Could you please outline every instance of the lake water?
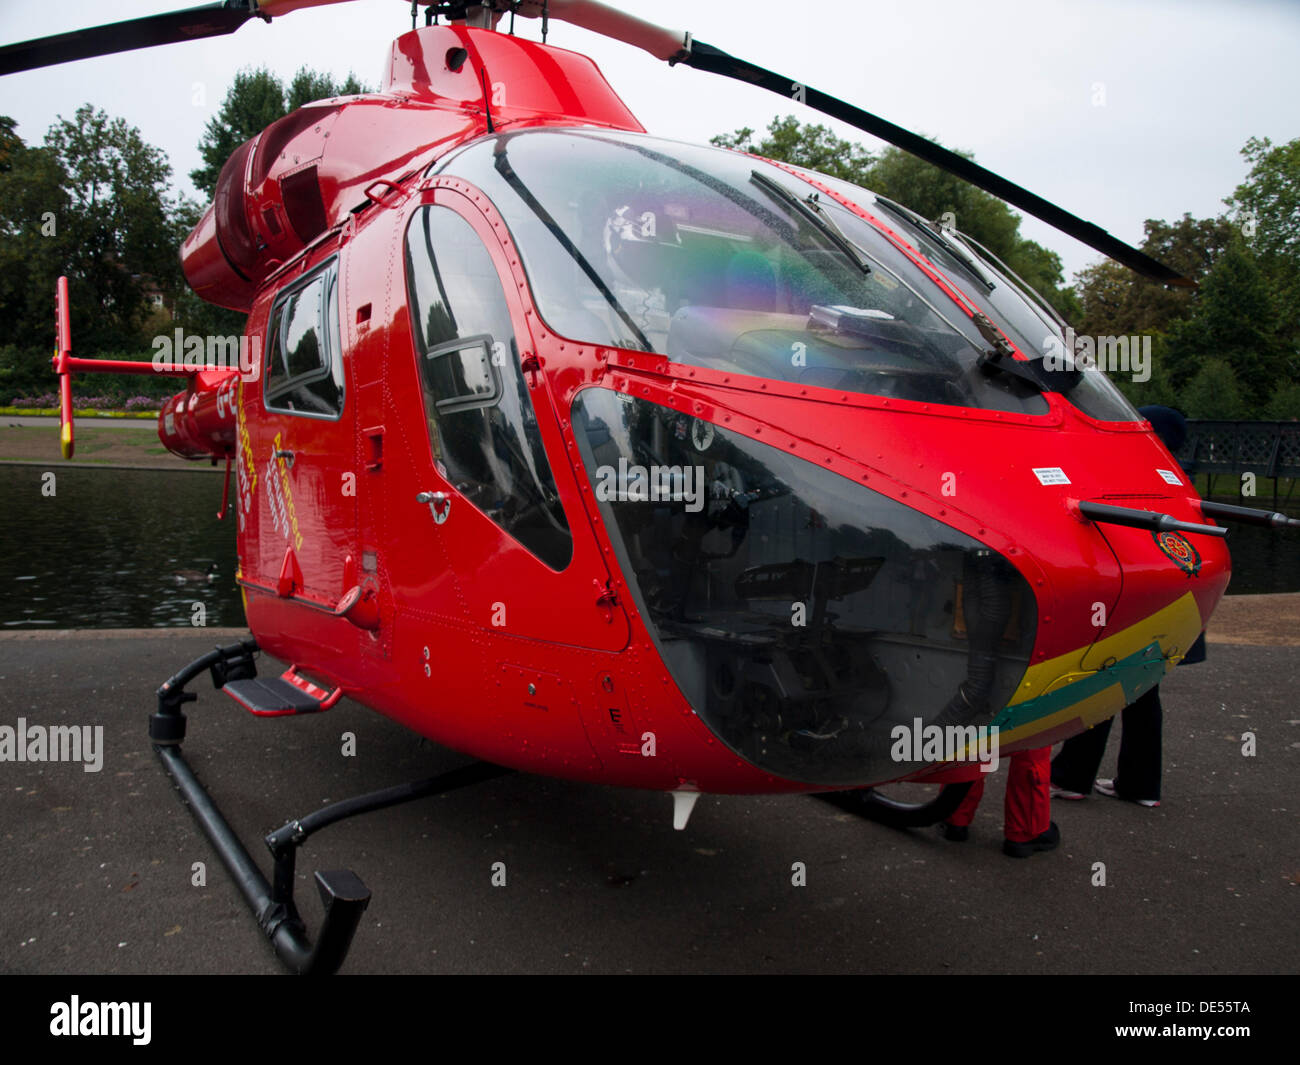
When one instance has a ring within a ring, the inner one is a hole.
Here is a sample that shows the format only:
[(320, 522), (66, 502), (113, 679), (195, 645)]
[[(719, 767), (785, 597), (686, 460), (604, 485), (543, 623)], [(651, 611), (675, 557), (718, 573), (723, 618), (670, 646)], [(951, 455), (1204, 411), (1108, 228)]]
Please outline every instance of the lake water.
[[(242, 601), (234, 580), (236, 565), (234, 516), (220, 523), (214, 518), (221, 502), (222, 477), (217, 473), (48, 467), (56, 476), (54, 496), (42, 495), (44, 467), (0, 465), (0, 624), (6, 628), (119, 628), (190, 627), (198, 603), (204, 607), (206, 626), (243, 626)], [(1229, 594), (1300, 591), (1300, 533), (1233, 525), (1229, 538), (1234, 568)], [(214, 581), (186, 576), (204, 574), (214, 562), (218, 570)]]
[[(235, 514), (218, 523), (223, 484), (220, 473), (0, 465), (0, 625), (6, 628), (137, 628), (191, 626), (196, 602), (203, 604), (206, 626), (243, 626), (245, 615), (236, 583)], [(203, 575), (214, 562), (218, 568), (214, 581), (186, 579), (188, 570)], [(54, 496), (42, 495), (43, 473), (55, 473)]]

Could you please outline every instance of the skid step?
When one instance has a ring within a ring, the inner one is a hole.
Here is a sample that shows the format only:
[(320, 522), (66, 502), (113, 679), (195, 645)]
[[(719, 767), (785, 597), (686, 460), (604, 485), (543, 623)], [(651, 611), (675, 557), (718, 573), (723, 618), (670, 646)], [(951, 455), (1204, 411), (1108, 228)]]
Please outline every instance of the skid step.
[(329, 691), (300, 676), (292, 667), (278, 678), (250, 678), (227, 681), (221, 689), (247, 710), (257, 716), (283, 716), (321, 712), (333, 706), (342, 695), (342, 687)]

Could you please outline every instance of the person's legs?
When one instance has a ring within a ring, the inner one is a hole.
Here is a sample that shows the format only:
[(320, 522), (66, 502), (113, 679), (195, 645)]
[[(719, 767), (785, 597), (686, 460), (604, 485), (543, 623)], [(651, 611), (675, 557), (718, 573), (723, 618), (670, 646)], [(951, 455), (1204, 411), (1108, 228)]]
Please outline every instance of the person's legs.
[(946, 823), (958, 828), (968, 827), (971, 823), (984, 791), (984, 778), (986, 774), (981, 773), (972, 782), (972, 786), (953, 814), (947, 818)]
[(1046, 833), (1051, 825), (1050, 810), (1049, 778), (1051, 769), (1050, 746), (1036, 749), (1016, 752), (1010, 756), (1004, 811), (1004, 837), (1013, 843), (1026, 843)]
[(1065, 741), (1051, 764), (1050, 780), (1059, 788), (1087, 795), (1092, 791), (1094, 782), (1104, 754), (1113, 718), (1108, 718), (1084, 732)]
[(1115, 788), (1120, 797), (1134, 801), (1150, 800), (1159, 801), (1162, 767), (1162, 708), (1157, 685), (1123, 710), (1122, 728)]

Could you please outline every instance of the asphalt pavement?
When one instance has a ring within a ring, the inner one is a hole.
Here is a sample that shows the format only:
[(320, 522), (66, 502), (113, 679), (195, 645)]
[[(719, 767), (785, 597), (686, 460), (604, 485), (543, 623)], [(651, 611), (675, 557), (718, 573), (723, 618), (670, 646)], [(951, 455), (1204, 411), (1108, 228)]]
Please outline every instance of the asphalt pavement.
[[(1063, 838), (1059, 850), (1016, 861), (1000, 853), (1004, 771), (993, 778), (966, 844), (947, 843), (932, 829), (899, 831), (864, 822), (808, 797), (702, 797), (685, 832), (672, 830), (668, 796), (517, 775), (333, 825), (310, 840), (298, 859), (299, 904), (313, 932), (321, 913), (309, 878), (315, 869), (352, 868), (374, 893), (344, 972), (1294, 973), (1300, 948), (1296, 765), (1300, 750), (1300, 647), (1212, 644), (1207, 664), (1177, 669), (1166, 681), (1164, 803), (1150, 810), (1099, 795), (1053, 807)], [(69, 763), (0, 762), (0, 971), (12, 973), (275, 973), (282, 970), (225, 870), (159, 765), (145, 732), (161, 680), (227, 636), (211, 630), (0, 634), (0, 724), (104, 726), (101, 771)], [(436, 773), (467, 761), (348, 701), (323, 715), (257, 720), (202, 680), (188, 715), (187, 758), (266, 872), (271, 867), (260, 836), (329, 801)], [(796, 861), (806, 866), (806, 887), (791, 884)], [(356, 734), (356, 756), (342, 753), (345, 732)], [(493, 886), (495, 863), (504, 863), (505, 884)], [(1114, 769), (1115, 737), (1101, 775)]]

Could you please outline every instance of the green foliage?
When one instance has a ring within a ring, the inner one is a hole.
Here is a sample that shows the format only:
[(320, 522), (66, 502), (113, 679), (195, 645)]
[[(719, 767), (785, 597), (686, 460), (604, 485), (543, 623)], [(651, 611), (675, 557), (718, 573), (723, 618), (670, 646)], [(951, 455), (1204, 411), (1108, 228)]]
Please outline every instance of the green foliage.
[(80, 354), (135, 346), (148, 311), (144, 290), (154, 283), (164, 292), (175, 291), (181, 283), (176, 253), (175, 201), (167, 194), (171, 170), (164, 153), (143, 141), (137, 129), (86, 104), (70, 120), (60, 117), (47, 133), (44, 148), (28, 147), (14, 134), (12, 124), (0, 123), (0, 140), (8, 164), (0, 173), (0, 334), (26, 356), (8, 359), (9, 375), (26, 373), (36, 358), (48, 364), (54, 337), (54, 292), (57, 276), (68, 275), (74, 348)]
[(1283, 313), (1280, 325), (1283, 337), (1293, 348), (1300, 344), (1300, 137), (1275, 147), (1270, 140), (1251, 137), (1241, 153), (1252, 166), (1247, 178), (1225, 202), (1236, 210), (1236, 219), (1248, 242), (1257, 254), (1262, 271), (1273, 289)]
[(9, 171), (13, 163), (13, 155), (24, 147), (23, 141), (16, 131), (16, 122), (12, 117), (0, 115), (0, 173)]
[(237, 73), (217, 115), (208, 120), (198, 147), (204, 165), (189, 174), (196, 188), (208, 197), (213, 195), (220, 171), (233, 151), (268, 125), (286, 114), (283, 86), (278, 77), (265, 68), (255, 70), (245, 69)]
[(338, 96), (356, 95), (369, 91), (356, 77), (351, 71), (342, 82), (336, 82), (331, 75), (311, 70), (304, 65), (296, 73), (286, 90), (286, 113), (294, 111), (308, 103)]
[(1183, 411), (1191, 419), (1205, 419), (1232, 420), (1247, 417), (1247, 409), (1238, 384), (1237, 374), (1231, 365), (1222, 359), (1212, 358), (1203, 363), (1188, 385), (1179, 392)]
[[(1099, 336), (1168, 331), (1174, 322), (1194, 312), (1193, 291), (1182, 287), (1172, 288), (1144, 278), (1109, 258), (1092, 265), (1076, 275), (1076, 289), (1081, 308), (1077, 329), (1080, 334)], [(1195, 219), (1187, 213), (1175, 223), (1147, 219), (1142, 251), (1197, 283), (1209, 273), (1237, 232), (1227, 218)]]
[(49, 368), (52, 350), (43, 352), (32, 349), (24, 349), (14, 345), (0, 346), (0, 403), (8, 403), (14, 396), (27, 395), (38, 395), (53, 389), (56, 379)]
[(1101, 261), (1076, 274), (1074, 287), (1064, 287), (1059, 255), (1019, 234), (1020, 217), (997, 198), (897, 148), (888, 148), (878, 154), (835, 136), (828, 128), (787, 117), (774, 119), (761, 139), (747, 128), (712, 138), (715, 145), (743, 150), (836, 176), (895, 200), (935, 221), (946, 221), (978, 241), (1051, 302), (1084, 336), (1150, 336), (1154, 339), (1151, 379), (1137, 384), (1120, 375), (1116, 382), (1135, 405), (1157, 403), (1184, 409), (1193, 417), (1292, 418), (1300, 412), (1300, 275), (1300, 137), (1280, 147), (1253, 137), (1241, 152), (1252, 166), (1248, 177), (1226, 201), (1238, 216), (1198, 219), (1186, 214), (1174, 221), (1147, 220), (1142, 250), (1201, 285), (1199, 291), (1150, 282), (1110, 259)]
[[(243, 332), (245, 316), (206, 304), (191, 293), (181, 277), (178, 249), (203, 212), (203, 205), (170, 193), (171, 168), (164, 152), (144, 142), (137, 129), (86, 104), (69, 120), (61, 117), (50, 129), (42, 147), (25, 145), (10, 117), (0, 116), (0, 338), (0, 393), (41, 394), (55, 385), (49, 363), (54, 337), (54, 287), (61, 273), (69, 277), (74, 353), (87, 357), (114, 350), (121, 359), (146, 360), (152, 355), (152, 338), (177, 328), (203, 335), (237, 335)], [(268, 70), (246, 70), (237, 74), (217, 117), (209, 121), (199, 148), (205, 165), (192, 174), (197, 186), (209, 195), (230, 152), (292, 109), (312, 100), (367, 91), (351, 73), (342, 82), (303, 67), (287, 88)], [(175, 380), (86, 376), (76, 382), (79, 395), (148, 394), (153, 387), (175, 392)], [(146, 290), (154, 287), (163, 294), (165, 310), (155, 309), (146, 299)]]
[(1058, 254), (1031, 240), (1018, 237), (1016, 242), (1004, 261), (1021, 279), (1049, 301), (1062, 316), (1069, 320), (1078, 308), (1078, 301), (1071, 289), (1065, 287), (1061, 260)]
[(74, 337), (84, 350), (131, 343), (146, 313), (141, 275), (148, 274), (163, 291), (174, 291), (181, 282), (170, 220), (176, 204), (167, 196), (172, 171), (164, 151), (144, 142), (137, 129), (86, 104), (79, 108), (73, 121), (60, 118), (46, 136), (46, 148), (53, 153), (65, 175), (64, 187), (69, 199), (65, 221), (76, 235), (65, 270), (69, 277)]
[[(51, 369), (51, 351), (28, 349), (7, 345), (0, 348), (0, 406), (12, 405), (13, 399), (57, 393), (57, 379)], [(79, 402), (92, 397), (107, 397), (113, 405), (122, 406), (127, 399), (140, 395), (163, 398), (173, 395), (184, 382), (159, 375), (74, 375), (74, 401)], [(96, 353), (96, 357), (125, 360), (138, 360), (149, 357), (136, 348)]]
[(1181, 385), (1193, 378), (1208, 357), (1228, 364), (1237, 376), (1240, 394), (1250, 416), (1261, 413), (1282, 381), (1287, 378), (1287, 350), (1278, 334), (1277, 313), (1272, 294), (1253, 252), (1240, 240), (1228, 246), (1204, 280), (1197, 295), (1192, 315), (1173, 324), (1169, 332), (1168, 369), (1175, 383)]
[[(1251, 138), (1241, 152), (1252, 167), (1246, 179), (1226, 201), (1236, 216), (1197, 220), (1186, 214), (1174, 223), (1149, 219), (1142, 250), (1201, 284), (1199, 291), (1171, 289), (1143, 280), (1112, 261), (1099, 262), (1076, 275), (1076, 289), (1083, 309), (1078, 332), (1094, 335), (1122, 335), (1145, 330), (1168, 336), (1162, 353), (1156, 356), (1159, 371), (1173, 387), (1187, 412), (1215, 410), (1215, 417), (1231, 417), (1225, 410), (1238, 410), (1240, 418), (1294, 418), (1300, 372), (1300, 138), (1278, 147), (1266, 139)], [(1223, 384), (1224, 367), (1233, 373), (1232, 388), (1217, 398), (1212, 389)]]
[(1273, 395), (1265, 411), (1265, 417), (1272, 420), (1300, 420), (1300, 382), (1288, 381), (1281, 386)]
[[(155, 333), (169, 333), (179, 326), (188, 334), (223, 336), (242, 334), (247, 315), (218, 306), (201, 299), (186, 285), (178, 290), (173, 305), (174, 319), (162, 323)], [(188, 233), (200, 219), (204, 209), (202, 205), (186, 198), (178, 206), (175, 218), (175, 245), (179, 248)]]
[(70, 213), (71, 199), (65, 185), (68, 177), (54, 152), (41, 148), (28, 148), (16, 136), (7, 147), (7, 166), (0, 174), (0, 335), (10, 344), (44, 349), (47, 360), (54, 344), (53, 309), (55, 282), (74, 250), (76, 234)]
[[(871, 189), (910, 208), (930, 220), (947, 220), (951, 225), (975, 239), (1008, 264), (1019, 240), (1019, 217), (1001, 201), (958, 177), (897, 148), (888, 148), (882, 155), (868, 176)], [(970, 152), (957, 152), (965, 158), (973, 158)]]
[(1161, 405), (1181, 410), (1182, 402), (1169, 374), (1166, 356), (1167, 338), (1160, 333), (1150, 332), (1138, 335), (1152, 337), (1150, 376), (1146, 382), (1133, 382), (1129, 374), (1120, 373), (1109, 375), (1111, 380), (1134, 406)]
[(1251, 137), (1241, 153), (1252, 166), (1247, 178), (1225, 202), (1237, 209), (1239, 223), (1254, 222), (1254, 232), (1245, 234), (1262, 256), (1279, 255), (1293, 262), (1300, 257), (1300, 137), (1280, 146), (1274, 146), (1269, 139)]
[(864, 185), (875, 158), (863, 146), (838, 138), (825, 126), (799, 123), (794, 116), (773, 119), (768, 128), (767, 136), (760, 141), (754, 141), (754, 130), (746, 127), (729, 134), (721, 134), (711, 138), (711, 143), (717, 146), (751, 153), (813, 170), (860, 185)]
[(1063, 287), (1062, 264), (1057, 254), (1019, 235), (1020, 217), (1002, 201), (960, 179), (893, 146), (876, 156), (860, 145), (836, 137), (826, 126), (800, 123), (794, 116), (772, 119), (765, 138), (755, 141), (753, 129), (746, 128), (711, 138), (714, 145), (750, 152), (837, 177), (892, 199), (933, 220), (946, 221), (985, 246), (1062, 312), (1074, 311), (1077, 299)]

